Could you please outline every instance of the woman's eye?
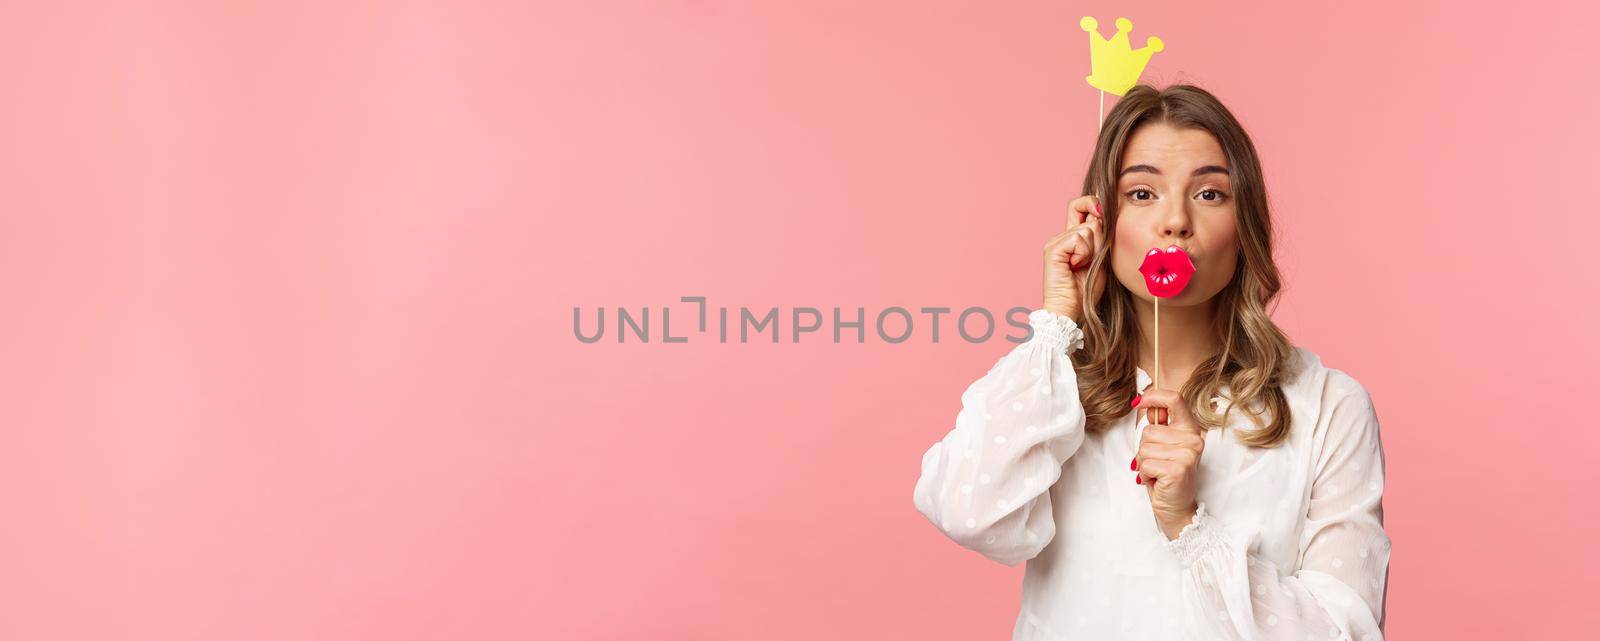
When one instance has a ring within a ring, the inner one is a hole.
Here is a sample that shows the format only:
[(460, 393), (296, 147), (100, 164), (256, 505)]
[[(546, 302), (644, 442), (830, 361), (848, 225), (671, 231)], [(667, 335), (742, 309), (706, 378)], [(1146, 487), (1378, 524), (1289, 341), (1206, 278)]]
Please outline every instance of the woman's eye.
[(1148, 195), (1153, 197), (1153, 193), (1146, 189), (1138, 188), (1140, 189), (1135, 189), (1128, 192), (1129, 199), (1138, 200), (1147, 200), (1148, 198), (1141, 197), (1140, 194)]
[[(1217, 189), (1206, 189), (1199, 193), (1203, 200), (1214, 201), (1220, 201), (1227, 195)], [(1208, 194), (1214, 197), (1208, 198), (1204, 197)]]

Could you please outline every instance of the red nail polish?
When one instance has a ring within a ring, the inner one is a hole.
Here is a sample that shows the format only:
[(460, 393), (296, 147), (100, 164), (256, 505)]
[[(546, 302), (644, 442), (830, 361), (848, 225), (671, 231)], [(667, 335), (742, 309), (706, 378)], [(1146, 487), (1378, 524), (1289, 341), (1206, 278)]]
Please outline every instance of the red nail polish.
[(1101, 206), (1097, 201), (1095, 205), (1096, 212), (1102, 216), (1103, 216), (1103, 212)]
[(1138, 469), (1137, 458), (1135, 457), (1132, 462), (1131, 465), (1131, 469), (1134, 471), (1138, 471)]
[(1136, 395), (1131, 402), (1130, 407), (1136, 407), (1140, 403), (1142, 399), (1142, 395)]
[(1140, 476), (1136, 476), (1136, 483), (1142, 485), (1142, 475), (1138, 475)]

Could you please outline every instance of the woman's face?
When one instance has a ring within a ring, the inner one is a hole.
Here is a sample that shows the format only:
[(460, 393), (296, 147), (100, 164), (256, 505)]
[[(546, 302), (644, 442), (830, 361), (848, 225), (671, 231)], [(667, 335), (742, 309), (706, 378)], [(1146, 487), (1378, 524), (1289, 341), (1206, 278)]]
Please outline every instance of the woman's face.
[(1149, 250), (1175, 244), (1186, 250), (1197, 269), (1182, 293), (1164, 300), (1175, 306), (1191, 306), (1207, 302), (1230, 282), (1237, 267), (1238, 243), (1237, 215), (1227, 160), (1218, 141), (1205, 129), (1177, 128), (1165, 123), (1148, 123), (1135, 130), (1128, 141), (1117, 183), (1117, 219), (1112, 250), (1112, 268), (1116, 278), (1138, 298), (1153, 301), (1139, 268)]

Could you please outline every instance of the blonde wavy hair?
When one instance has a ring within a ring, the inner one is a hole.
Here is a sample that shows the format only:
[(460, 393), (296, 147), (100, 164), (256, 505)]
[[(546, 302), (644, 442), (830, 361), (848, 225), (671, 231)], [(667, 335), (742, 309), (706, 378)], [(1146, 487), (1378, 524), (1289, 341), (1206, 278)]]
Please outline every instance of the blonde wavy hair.
[[(1103, 123), (1080, 193), (1099, 195), (1104, 208), (1106, 241), (1091, 263), (1091, 278), (1106, 278), (1118, 215), (1117, 180), (1128, 139), (1141, 124), (1164, 122), (1176, 127), (1204, 129), (1217, 139), (1228, 161), (1236, 204), (1240, 263), (1231, 282), (1217, 295), (1213, 323), (1222, 351), (1197, 366), (1179, 393), (1205, 429), (1223, 426), (1235, 408), (1246, 413), (1256, 429), (1237, 433), (1241, 442), (1254, 447), (1276, 447), (1289, 433), (1289, 407), (1282, 388), (1294, 347), (1270, 317), (1269, 308), (1281, 289), (1280, 273), (1274, 262), (1272, 225), (1262, 172), (1253, 143), (1231, 112), (1210, 93), (1196, 86), (1180, 84), (1161, 90), (1145, 85), (1134, 86), (1113, 108)], [(1139, 328), (1132, 293), (1113, 278), (1099, 301), (1084, 311), (1084, 346), (1072, 355), (1089, 430), (1103, 430), (1131, 411), (1130, 400), (1135, 394)], [(1227, 409), (1219, 413), (1209, 401), (1228, 385)]]

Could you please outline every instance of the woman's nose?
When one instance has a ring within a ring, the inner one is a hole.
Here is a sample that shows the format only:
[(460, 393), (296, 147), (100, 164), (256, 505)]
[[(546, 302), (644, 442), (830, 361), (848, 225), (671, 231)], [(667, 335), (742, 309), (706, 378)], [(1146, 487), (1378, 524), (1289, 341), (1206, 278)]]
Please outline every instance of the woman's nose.
[(1160, 232), (1163, 238), (1180, 239), (1188, 238), (1193, 233), (1191, 219), (1183, 207), (1174, 207), (1162, 221)]

